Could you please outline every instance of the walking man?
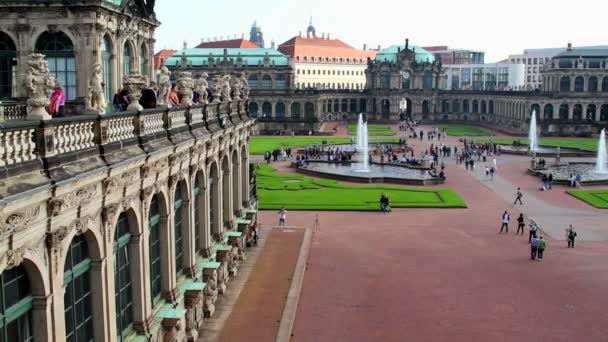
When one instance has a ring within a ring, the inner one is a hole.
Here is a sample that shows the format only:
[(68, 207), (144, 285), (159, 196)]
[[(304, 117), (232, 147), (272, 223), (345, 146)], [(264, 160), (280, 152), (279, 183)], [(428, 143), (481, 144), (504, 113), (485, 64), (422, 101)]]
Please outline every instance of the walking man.
[(279, 212), (279, 226), (285, 226), (286, 224), (286, 214), (287, 212), (285, 208), (282, 208)]
[(574, 244), (577, 233), (575, 229), (572, 225), (571, 226), (570, 224), (568, 229), (566, 229), (566, 235), (568, 243), (568, 248), (574, 248)]
[(533, 221), (530, 222), (529, 235), (529, 243), (531, 243), (532, 238), (536, 238), (537, 231), (538, 229), (537, 224)]
[(537, 256), (538, 251), (539, 241), (535, 236), (534, 239), (533, 237), (530, 244), (531, 246), (531, 260), (535, 260)]
[(501, 228), (499, 233), (500, 235), (503, 231), (504, 228), (505, 230), (505, 232), (508, 233), (508, 225), (510, 218), (510, 217), (507, 211), (505, 211), (502, 216), (502, 223)]
[(524, 230), (525, 226), (524, 222), (524, 218), (523, 214), (520, 214), (517, 220), (518, 222), (518, 226), (517, 230), (516, 235), (518, 235), (521, 229), (521, 233), (522, 237), (524, 234)]
[(538, 241), (538, 251), (537, 249), (538, 260), (543, 260), (543, 257), (544, 251), (546, 247), (546, 240), (544, 240), (542, 235)]
[(523, 205), (521, 198), (523, 197), (523, 195), (520, 188), (517, 188), (516, 198), (513, 204), (515, 205), (518, 202), (518, 200), (520, 205)]

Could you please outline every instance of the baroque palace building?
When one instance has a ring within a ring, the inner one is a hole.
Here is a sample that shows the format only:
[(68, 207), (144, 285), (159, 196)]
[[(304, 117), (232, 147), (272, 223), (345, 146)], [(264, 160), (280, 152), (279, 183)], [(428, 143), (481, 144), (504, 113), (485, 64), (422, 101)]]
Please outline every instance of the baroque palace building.
[[(142, 110), (138, 102), (146, 82), (143, 78), (152, 74), (153, 32), (158, 23), (154, 18), (153, 1), (117, 1), (85, 0), (77, 2), (54, 1), (38, 2), (2, 1), (0, 27), (4, 60), (2, 86), (18, 104), (2, 104), (0, 116), (0, 342), (127, 341), (196, 341), (206, 318), (213, 316), (218, 298), (229, 295), (226, 284), (237, 275), (239, 262), (246, 258), (247, 245), (256, 216), (255, 188), (250, 177), (248, 143), (255, 121), (247, 115), (247, 86), (240, 83), (213, 86), (211, 101), (195, 105), (190, 102), (195, 82), (189, 72), (180, 72), (175, 82), (183, 100), (179, 106)], [(64, 86), (76, 105), (71, 116), (53, 120), (46, 112), (49, 92), (57, 79), (65, 81)], [(111, 90), (123, 85), (130, 90), (130, 104), (127, 112), (105, 113), (103, 80)], [(161, 90), (166, 93), (172, 84), (162, 81)], [(86, 103), (87, 111), (82, 111), (80, 102)]]

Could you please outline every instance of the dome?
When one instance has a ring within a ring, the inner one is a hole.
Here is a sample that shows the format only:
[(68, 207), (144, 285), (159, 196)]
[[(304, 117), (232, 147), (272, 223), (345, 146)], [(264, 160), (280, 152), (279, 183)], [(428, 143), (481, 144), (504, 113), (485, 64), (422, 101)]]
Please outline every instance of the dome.
[[(376, 56), (374, 60), (382, 62), (396, 62), (398, 52), (404, 50), (405, 46), (394, 45), (388, 48), (381, 50)], [(420, 47), (410, 45), (407, 49), (415, 51), (415, 58), (416, 62), (421, 63), (427, 62), (432, 64), (435, 60), (434, 55), (428, 51)]]

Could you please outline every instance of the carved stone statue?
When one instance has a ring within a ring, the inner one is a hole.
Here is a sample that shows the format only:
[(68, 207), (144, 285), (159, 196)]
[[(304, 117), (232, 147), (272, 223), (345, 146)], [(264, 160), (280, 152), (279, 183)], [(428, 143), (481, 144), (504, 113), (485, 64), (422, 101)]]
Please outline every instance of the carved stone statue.
[(214, 78), (213, 76), (212, 89), (213, 103), (219, 103), (221, 99), (222, 91), (222, 80), (219, 76), (215, 76)]
[(159, 94), (158, 98), (159, 106), (165, 106), (170, 107), (169, 99), (169, 95), (171, 90), (171, 84), (170, 77), (171, 73), (166, 66), (163, 66), (160, 71), (159, 84)]
[(179, 72), (177, 80), (176, 87), (178, 91), (181, 95), (181, 106), (192, 106), (194, 83), (192, 77), (192, 72)]
[(128, 111), (140, 111), (144, 108), (139, 104), (142, 94), (142, 90), (145, 86), (145, 79), (139, 74), (135, 71), (131, 71), (131, 73), (124, 83), (129, 92), (129, 97), (130, 103), (127, 108)]
[(224, 75), (221, 82), (222, 82), (221, 89), (221, 97), (223, 102), (230, 102), (231, 100), (231, 89), (230, 82), (231, 76), (229, 75)]
[(244, 100), (248, 100), (249, 96), (250, 89), (249, 85), (248, 80), (244, 72), (241, 72), (239, 76), (240, 80), (241, 90), (241, 99)]
[(86, 104), (86, 111), (91, 113), (100, 114), (105, 114), (106, 101), (104, 95), (104, 90), (102, 84), (102, 66), (99, 64), (94, 64), (91, 70), (91, 77), (89, 81), (88, 96)]
[(52, 119), (46, 109), (50, 102), (48, 95), (51, 90), (53, 90), (55, 83), (55, 76), (49, 73), (48, 63), (43, 54), (33, 53), (28, 56), (27, 66), (28, 64), (27, 72), (22, 77), (23, 81), (23, 85), (28, 97), (27, 104), (31, 107), (31, 111), (27, 116), (26, 120), (48, 120)]
[(200, 102), (204, 104), (208, 104), (209, 102), (208, 89), (209, 85), (207, 80), (208, 76), (209, 75), (205, 72), (200, 75), (199, 81), (200, 85), (200, 92), (199, 90), (200, 96)]
[(240, 76), (239, 78), (237, 73), (234, 78), (233, 76), (231, 79), (232, 98), (236, 100), (240, 100), (241, 98), (241, 85)]

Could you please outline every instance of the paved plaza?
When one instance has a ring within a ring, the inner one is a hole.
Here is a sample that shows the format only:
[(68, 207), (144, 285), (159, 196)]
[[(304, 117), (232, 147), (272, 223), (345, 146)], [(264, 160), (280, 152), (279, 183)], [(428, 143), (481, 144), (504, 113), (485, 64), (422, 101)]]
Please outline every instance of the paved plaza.
[[(454, 189), (468, 204), (468, 209), (396, 209), (390, 214), (354, 212), (288, 212), (288, 225), (310, 227), (318, 214), (320, 225), (314, 233), (292, 335), (294, 341), (605, 341), (608, 334), (608, 321), (606, 287), (608, 283), (608, 266), (605, 261), (608, 250), (608, 212), (596, 209), (566, 194), (565, 187), (557, 186), (551, 191), (541, 193), (539, 180), (524, 173), (530, 162), (526, 157), (500, 156), (498, 160), (498, 177), (493, 181), (486, 180), (482, 163), (477, 163), (475, 171), (467, 171), (452, 159), (446, 160), (448, 178), (443, 187)], [(527, 236), (515, 236), (516, 218), (520, 212), (539, 223), (542, 235), (549, 242), (544, 261), (530, 261)], [(565, 229), (570, 222), (579, 230), (576, 249), (566, 249)], [(503, 210), (508, 210), (512, 218), (508, 234), (498, 234)], [(278, 224), (277, 212), (261, 212), (260, 219), (265, 226)], [(522, 188), (524, 205), (512, 205), (517, 186)], [(427, 140), (414, 142), (417, 152), (430, 144)], [(449, 137), (447, 144), (461, 147), (456, 138)], [(289, 172), (285, 164), (276, 163), (280, 172)]]

